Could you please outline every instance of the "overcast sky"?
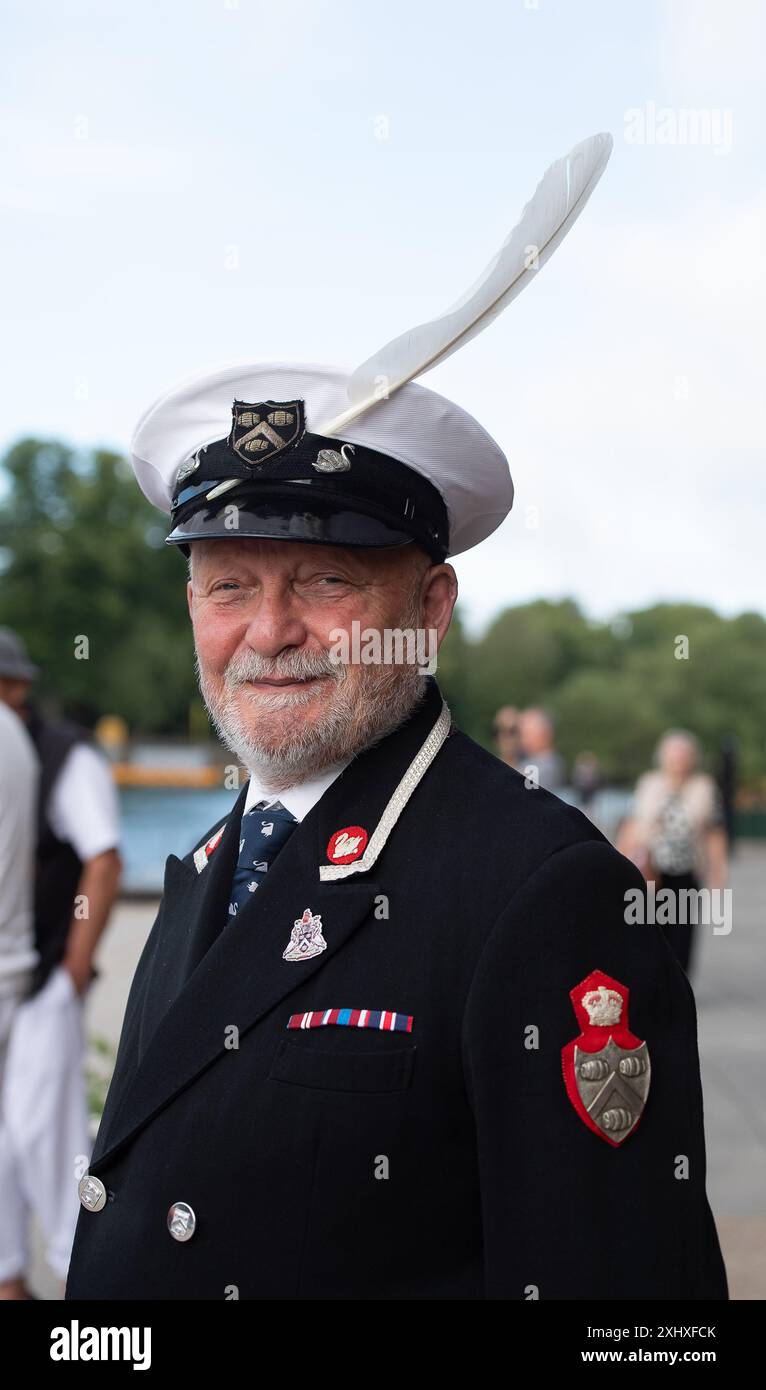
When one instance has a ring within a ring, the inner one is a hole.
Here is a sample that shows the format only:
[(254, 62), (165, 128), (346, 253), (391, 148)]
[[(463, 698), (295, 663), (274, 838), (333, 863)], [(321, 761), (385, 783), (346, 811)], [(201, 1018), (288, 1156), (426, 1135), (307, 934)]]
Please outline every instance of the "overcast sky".
[(483, 335), (421, 380), (476, 414), (509, 455), (517, 493), (513, 511), (493, 538), (456, 561), (464, 616), (476, 628), (504, 605), (539, 596), (573, 596), (596, 618), (662, 599), (694, 599), (726, 612), (763, 608), (764, 467), (763, 64), (766, 7), (750, 0), (471, 0), (269, 0), (6, 1), (1, 66), (5, 157), (0, 186), (5, 343), (0, 448), (29, 433), (125, 450), (142, 409), (180, 376), (231, 359), (327, 361), (352, 367), (388, 339), (445, 308), (473, 281), (504, 238), (548, 163), (589, 133), (610, 130), (616, 146), (606, 174), (573, 232), (530, 287)]

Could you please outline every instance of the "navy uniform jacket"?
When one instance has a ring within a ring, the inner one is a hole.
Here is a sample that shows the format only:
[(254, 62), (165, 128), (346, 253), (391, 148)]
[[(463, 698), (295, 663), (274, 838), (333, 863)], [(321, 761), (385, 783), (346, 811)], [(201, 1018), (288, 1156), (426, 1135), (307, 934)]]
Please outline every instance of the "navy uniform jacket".
[[(444, 723), (441, 694), (431, 678), (425, 699), (407, 723), (352, 762), (295, 830), (249, 903), (231, 920), (227, 908), (246, 790), (242, 791), (205, 866), (169, 856), (162, 902), (132, 982), (113, 1077), (90, 1166), (108, 1192), (102, 1211), (80, 1210), (66, 1299), (482, 1299), (727, 1299), (726, 1277), (706, 1192), (702, 1102), (693, 993), (659, 926), (625, 925), (623, 894), (643, 881), (583, 815), (502, 764), (453, 727), (426, 767)], [(638, 1127), (617, 1147), (589, 1128), (568, 1098), (561, 1050), (580, 1033), (569, 992), (596, 969), (630, 990), (630, 1029), (649, 1046), (652, 1082)], [(372, 867), (334, 882), (319, 879), (334, 832), (357, 825), (381, 846)], [(393, 1012), (412, 1018), (411, 1032), (336, 1026), (288, 1030), (290, 1016), (341, 1008)], [(284, 960), (293, 927), (306, 909), (320, 917), (326, 949), (307, 960)], [(187, 1202), (197, 1219), (192, 1238), (180, 1242), (167, 1229), (169, 1207)]]

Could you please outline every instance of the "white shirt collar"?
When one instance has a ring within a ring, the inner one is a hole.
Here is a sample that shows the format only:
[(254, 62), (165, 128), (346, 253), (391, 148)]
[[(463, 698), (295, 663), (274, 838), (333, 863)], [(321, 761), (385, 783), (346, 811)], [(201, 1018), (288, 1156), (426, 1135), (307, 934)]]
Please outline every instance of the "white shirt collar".
[(264, 800), (270, 805), (278, 801), (300, 822), (308, 813), (352, 759), (348, 758), (334, 765), (321, 774), (294, 787), (275, 793), (264, 788), (257, 774), (251, 773), (243, 814), (247, 813), (257, 802)]

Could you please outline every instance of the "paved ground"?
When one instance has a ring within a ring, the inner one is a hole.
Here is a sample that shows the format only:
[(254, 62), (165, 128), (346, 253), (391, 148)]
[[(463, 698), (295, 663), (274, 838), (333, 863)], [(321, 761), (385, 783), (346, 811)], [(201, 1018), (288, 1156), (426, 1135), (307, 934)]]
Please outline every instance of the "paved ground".
[[(766, 1299), (766, 961), (766, 846), (745, 845), (739, 852), (732, 867), (733, 927), (730, 935), (713, 936), (710, 929), (703, 929), (692, 982), (697, 996), (708, 1159), (708, 1193), (717, 1221), (733, 1299)], [(104, 974), (91, 992), (87, 1018), (90, 1038), (106, 1038), (116, 1047), (129, 983), (156, 910), (156, 903), (138, 904), (120, 904), (98, 960)], [(32, 1284), (41, 1298), (60, 1298), (60, 1287), (42, 1262), (39, 1237)]]
[(692, 982), (697, 998), (708, 1160), (708, 1196), (716, 1217), (733, 1299), (766, 1299), (766, 846), (748, 842), (740, 848), (732, 864), (733, 926), (730, 935), (714, 936), (706, 929)]

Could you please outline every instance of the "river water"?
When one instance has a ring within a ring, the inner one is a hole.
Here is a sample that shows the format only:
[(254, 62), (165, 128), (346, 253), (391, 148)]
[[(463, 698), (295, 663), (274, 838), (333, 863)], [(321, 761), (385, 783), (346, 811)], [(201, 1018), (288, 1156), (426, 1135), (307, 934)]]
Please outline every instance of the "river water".
[(188, 853), (211, 826), (228, 812), (235, 802), (239, 792), (219, 789), (119, 788), (119, 797), (122, 825), (121, 851), (124, 862), (123, 892), (161, 892), (166, 858), (171, 852), (181, 858)]

